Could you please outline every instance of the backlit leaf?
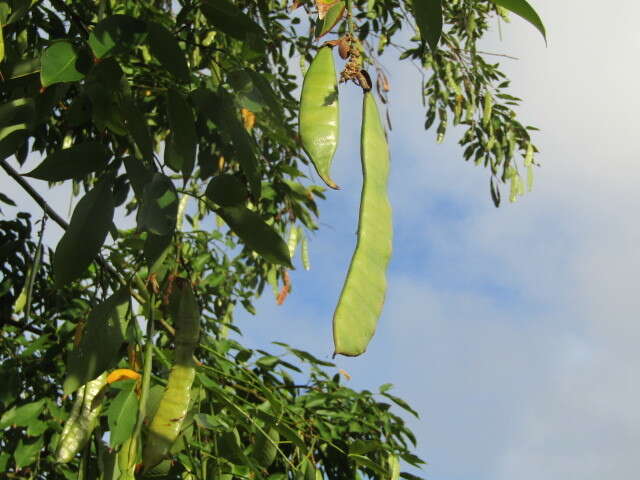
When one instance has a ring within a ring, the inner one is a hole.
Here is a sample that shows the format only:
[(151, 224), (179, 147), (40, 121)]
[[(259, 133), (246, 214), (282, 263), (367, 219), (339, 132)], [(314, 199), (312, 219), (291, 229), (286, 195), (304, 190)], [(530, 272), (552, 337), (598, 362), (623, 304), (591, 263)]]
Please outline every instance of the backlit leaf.
[(67, 375), (63, 388), (65, 394), (70, 394), (78, 388), (113, 366), (117, 361), (118, 350), (124, 341), (127, 320), (126, 316), (129, 300), (129, 294), (126, 289), (122, 289), (111, 296), (94, 308), (89, 315), (79, 344), (69, 355), (67, 362)]
[(150, 182), (145, 186), (142, 198), (142, 203), (138, 211), (138, 215), (137, 220), (140, 227), (154, 234), (162, 236), (170, 234), (175, 230), (178, 205), (178, 199), (174, 184), (168, 177), (159, 173), (154, 173)]
[(246, 246), (264, 257), (267, 261), (292, 268), (291, 262), (287, 245), (274, 228), (268, 225), (258, 213), (250, 210), (243, 206), (237, 206), (233, 207), (223, 207), (216, 211), (230, 228), (244, 242)]
[(541, 19), (537, 13), (526, 0), (492, 0), (495, 4), (513, 12), (533, 25), (542, 35), (546, 43), (546, 29)]
[(442, 0), (413, 0), (413, 5), (416, 22), (423, 40), (426, 41), (430, 48), (435, 51), (437, 47), (442, 31), (443, 22), (442, 15)]
[(57, 245), (53, 262), (53, 271), (56, 285), (61, 287), (82, 276), (90, 264), (98, 254), (104, 242), (109, 229), (112, 223), (114, 210), (114, 201), (109, 183), (105, 181), (100, 183), (86, 194), (78, 203), (73, 213), (69, 227)]
[(103, 144), (97, 141), (88, 141), (53, 153), (47, 156), (44, 161), (33, 170), (25, 175), (42, 180), (53, 181), (61, 181), (71, 179), (80, 179), (93, 172), (98, 171), (106, 166), (109, 159), (109, 152)]
[(138, 400), (135, 391), (135, 381), (128, 381), (126, 387), (121, 390), (112, 402), (107, 412), (110, 435), (109, 442), (112, 448), (119, 446), (128, 439), (133, 431), (137, 419), (138, 407)]

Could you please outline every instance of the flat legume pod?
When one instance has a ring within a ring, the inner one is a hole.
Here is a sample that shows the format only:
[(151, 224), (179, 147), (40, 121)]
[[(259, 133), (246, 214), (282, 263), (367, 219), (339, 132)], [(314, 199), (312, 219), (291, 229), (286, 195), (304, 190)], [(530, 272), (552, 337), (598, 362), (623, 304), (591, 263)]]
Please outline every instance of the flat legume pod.
[(339, 188), (330, 177), (330, 169), (333, 157), (337, 148), (339, 133), (339, 111), (337, 79), (334, 61), (331, 47), (325, 46), (320, 49), (311, 64), (305, 76), (303, 84), (300, 105), (299, 130), (303, 148), (309, 156), (319, 175), (328, 186), (335, 189)]
[(157, 410), (150, 424), (143, 451), (143, 463), (145, 471), (153, 467), (165, 457), (180, 432), (190, 401), (191, 388), (195, 375), (195, 367), (193, 355), (199, 336), (199, 308), (188, 280), (177, 278), (171, 303), (171, 311), (176, 330), (175, 341), (175, 360), (168, 378), (167, 387), (161, 399)]
[(387, 193), (387, 187), (389, 171), (389, 153), (384, 131), (373, 94), (366, 92), (363, 101), (363, 114), (361, 136), (361, 159), (363, 170), (363, 186), (361, 196), (357, 243), (333, 320), (333, 333), (336, 353), (356, 357), (364, 352), (375, 331), (378, 319), (382, 310), (386, 289), (386, 270), (392, 249), (392, 222), (391, 209)]
[(82, 449), (88, 441), (96, 425), (98, 417), (102, 408), (102, 403), (98, 397), (107, 383), (107, 373), (103, 374), (79, 388), (70, 416), (65, 423), (56, 451), (56, 461), (60, 463), (66, 463), (72, 460), (76, 453)]

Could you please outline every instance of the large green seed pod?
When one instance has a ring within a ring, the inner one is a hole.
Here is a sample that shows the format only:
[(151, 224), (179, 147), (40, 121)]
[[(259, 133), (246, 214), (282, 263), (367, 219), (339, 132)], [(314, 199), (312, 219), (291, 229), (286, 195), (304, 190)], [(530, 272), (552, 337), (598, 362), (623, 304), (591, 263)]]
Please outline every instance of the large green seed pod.
[(184, 279), (176, 279), (174, 290), (171, 301), (171, 312), (176, 330), (175, 339), (175, 360), (168, 379), (167, 387), (161, 399), (157, 410), (150, 424), (143, 451), (143, 464), (146, 471), (160, 462), (166, 455), (179, 434), (188, 409), (191, 395), (191, 388), (195, 375), (195, 367), (193, 356), (199, 336), (199, 320), (200, 314), (197, 302), (189, 282)]
[(387, 193), (387, 187), (389, 171), (389, 151), (384, 131), (373, 94), (366, 92), (363, 101), (363, 114), (361, 136), (361, 159), (363, 170), (363, 183), (360, 208), (357, 243), (333, 320), (333, 333), (336, 353), (356, 357), (364, 352), (375, 331), (378, 319), (382, 311), (386, 290), (386, 271), (392, 250), (392, 215)]
[(325, 46), (320, 49), (311, 64), (304, 78), (300, 104), (299, 129), (303, 148), (309, 156), (319, 175), (328, 186), (335, 189), (339, 188), (330, 177), (330, 170), (333, 157), (337, 148), (339, 133), (339, 111), (337, 79), (333, 55), (331, 47)]

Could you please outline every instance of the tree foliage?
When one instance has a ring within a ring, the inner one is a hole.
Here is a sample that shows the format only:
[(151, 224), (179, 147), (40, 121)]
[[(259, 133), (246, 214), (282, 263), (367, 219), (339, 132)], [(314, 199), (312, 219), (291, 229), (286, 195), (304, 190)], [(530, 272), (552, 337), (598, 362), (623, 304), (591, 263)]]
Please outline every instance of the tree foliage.
[[(237, 304), (254, 313), (253, 300), (270, 284), (280, 304), (290, 290), (288, 273), (299, 239), (305, 268), (309, 267), (306, 235), (317, 228), (318, 202), (326, 192), (304, 173), (309, 162), (298, 139), (298, 87), (295, 63), (299, 58), (303, 71), (325, 40), (341, 48), (344, 37), (359, 50), (346, 61), (341, 78), (375, 90), (381, 103), (388, 103), (389, 80), (378, 57), (391, 46), (428, 72), (422, 84), (427, 129), (436, 124), (436, 139), (441, 142), (449, 125), (462, 126), (463, 157), (489, 168), (493, 201), (500, 204), (499, 183), (510, 182), (512, 200), (523, 192), (519, 163), (531, 178), (535, 145), (513, 110), (520, 100), (507, 92), (510, 83), (497, 65), (478, 52), (477, 43), (495, 18), (507, 18), (506, 8), (526, 18), (544, 33), (544, 27), (527, 2), (474, 0), (374, 0), (330, 1), (240, 0), (168, 1), (162, 0), (38, 1), (0, 1), (0, 74), (0, 161), (4, 171), (43, 207), (38, 233), (24, 212), (0, 221), (1, 405), (0, 470), (15, 478), (246, 478), (295, 479), (414, 478), (410, 472), (400, 472), (399, 461), (418, 467), (423, 462), (412, 452), (416, 439), (390, 405), (416, 413), (384, 385), (377, 393), (348, 389), (333, 364), (281, 343), (278, 354), (250, 350), (228, 336)], [(194, 362), (194, 379), (185, 416), (174, 419), (181, 427), (167, 459), (157, 465), (140, 465), (147, 428), (157, 410), (172, 364)], [(187, 281), (197, 303), (201, 335), (193, 359), (178, 358), (174, 290)], [(69, 182), (78, 201), (68, 224), (47, 204), (43, 183)], [(65, 464), (57, 456), (67, 423), (89, 411), (82, 426), (90, 429), (78, 454)], [(56, 246), (42, 242), (45, 223), (55, 221), (65, 232)], [(93, 383), (116, 368), (130, 373), (103, 381), (91, 401), (83, 403)], [(124, 215), (135, 216), (135, 229), (124, 230), (118, 224)], [(32, 171), (20, 171), (29, 155), (42, 159)], [(340, 86), (340, 95), (358, 94), (358, 88)], [(398, 43), (401, 34), (416, 32), (408, 42)], [(6, 195), (0, 193), (0, 202), (15, 205)]]

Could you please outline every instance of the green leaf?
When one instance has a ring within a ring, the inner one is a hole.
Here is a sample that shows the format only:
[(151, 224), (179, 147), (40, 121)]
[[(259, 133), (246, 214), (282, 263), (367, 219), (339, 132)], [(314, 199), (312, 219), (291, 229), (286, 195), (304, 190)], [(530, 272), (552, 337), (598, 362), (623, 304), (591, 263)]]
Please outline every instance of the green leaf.
[(44, 437), (40, 437), (32, 442), (27, 442), (22, 439), (21, 438), (16, 449), (14, 452), (14, 457), (17, 469), (21, 469), (33, 463), (43, 447), (44, 443)]
[(121, 111), (125, 126), (128, 132), (131, 136), (136, 144), (142, 155), (147, 161), (151, 162), (154, 156), (153, 141), (149, 132), (146, 119), (139, 107), (137, 107), (131, 98), (126, 98), (121, 105)]
[(177, 79), (183, 82), (188, 82), (190, 78), (190, 72), (185, 57), (184, 53), (181, 49), (174, 35), (163, 26), (154, 22), (149, 22), (148, 27), (149, 34), (148, 39), (150, 49), (153, 56)]
[(210, 119), (220, 127), (230, 138), (234, 146), (236, 157), (242, 171), (247, 177), (251, 192), (256, 198), (260, 198), (261, 186), (259, 166), (255, 153), (255, 143), (246, 131), (238, 115), (238, 109), (232, 96), (224, 90), (220, 90), (217, 95), (210, 91), (202, 88), (194, 91), (194, 101), (202, 114)]
[(33, 98), (17, 98), (19, 99), (12, 100), (0, 105), (0, 127), (6, 127), (17, 124), (32, 124), (35, 118), (35, 106)]
[(62, 287), (83, 275), (88, 267), (100, 251), (113, 220), (114, 202), (109, 182), (103, 181), (86, 194), (78, 203), (73, 213), (69, 227), (57, 245), (53, 262), (53, 270), (56, 286)]
[(413, 0), (413, 5), (416, 22), (423, 40), (427, 42), (432, 51), (435, 51), (442, 33), (443, 22), (442, 5), (442, 0)]
[(227, 0), (209, 0), (201, 3), (200, 8), (208, 23), (216, 29), (235, 39), (239, 40), (245, 44), (253, 51), (257, 53), (262, 53), (265, 49), (264, 39), (267, 35), (260, 26), (256, 23), (239, 8)]
[(177, 192), (171, 179), (159, 173), (154, 173), (149, 183), (145, 186), (141, 205), (138, 211), (137, 221), (139, 227), (157, 235), (163, 236), (172, 234), (175, 229), (177, 216), (178, 202)]
[(150, 183), (153, 174), (140, 160), (135, 157), (125, 157), (123, 163), (124, 163), (126, 172), (138, 201), (142, 200), (144, 193), (145, 186)]
[(355, 459), (357, 465), (365, 467), (382, 476), (386, 478), (388, 474), (386, 470), (376, 463), (367, 457), (362, 455), (353, 454), (349, 454), (349, 458)]
[(21, 59), (7, 64), (4, 75), (5, 79), (13, 79), (20, 78), (40, 72), (41, 64), (40, 56), (36, 58)]
[(350, 444), (349, 449), (350, 454), (362, 455), (370, 452), (377, 449), (381, 446), (380, 442), (377, 440), (356, 440)]
[(341, 1), (332, 6), (327, 12), (323, 19), (318, 22), (316, 30), (316, 37), (319, 38), (323, 36), (333, 29), (338, 22), (343, 18), (344, 14), (345, 6), (345, 2)]
[(44, 161), (33, 170), (25, 175), (42, 180), (51, 181), (62, 181), (70, 179), (81, 179), (90, 173), (98, 171), (105, 167), (109, 159), (110, 155), (106, 147), (98, 141), (88, 141), (53, 153), (47, 156)]
[(417, 418), (419, 418), (419, 414), (413, 409), (411, 407), (407, 402), (400, 398), (385, 392), (381, 394), (386, 397), (405, 410), (409, 412), (415, 416)]
[(13, 408), (7, 411), (5, 411), (0, 419), (0, 431), (10, 426), (28, 426), (34, 419), (35, 421), (44, 408), (45, 400), (43, 399)]
[(546, 42), (546, 29), (541, 19), (537, 13), (526, 0), (492, 0), (495, 4), (513, 12), (514, 13), (530, 23), (541, 33)]
[(271, 426), (266, 432), (266, 434), (261, 431), (257, 431), (253, 451), (253, 456), (258, 463), (260, 465), (265, 468), (269, 467), (275, 460), (277, 453), (277, 447), (280, 437), (278, 430)]
[(99, 22), (91, 32), (89, 36), (88, 42), (94, 54), (98, 58), (103, 58), (107, 56), (126, 52), (144, 41), (147, 35), (146, 27), (145, 23), (141, 21), (126, 15), (113, 15)]
[(71, 82), (78, 81), (84, 78), (87, 70), (88, 64), (86, 57), (78, 54), (74, 46), (69, 42), (64, 40), (55, 42), (44, 51), (41, 58), (41, 69), (40, 73), (42, 86), (47, 87), (53, 84), (63, 82)]
[(138, 409), (138, 400), (135, 391), (136, 382), (132, 380), (126, 382), (127, 386), (121, 390), (112, 402), (107, 412), (108, 421), (110, 432), (110, 437), (109, 441), (112, 448), (116, 448), (127, 440), (131, 436), (137, 419)]
[(222, 207), (216, 211), (232, 230), (244, 243), (249, 248), (264, 257), (264, 259), (270, 262), (293, 268), (289, 254), (287, 245), (274, 228), (268, 225), (258, 213), (250, 210), (243, 206), (237, 206), (235, 207)]
[(223, 207), (229, 207), (243, 204), (247, 200), (248, 194), (246, 187), (237, 176), (229, 174), (223, 174), (215, 177), (210, 181), (205, 192), (206, 196), (215, 203)]
[(127, 322), (127, 312), (130, 298), (127, 289), (121, 289), (94, 308), (90, 313), (79, 344), (69, 355), (67, 361), (67, 375), (63, 387), (64, 393), (68, 395), (84, 384), (92, 380), (117, 363), (118, 357), (118, 351), (124, 341)]
[(181, 170), (186, 183), (194, 168), (197, 145), (197, 136), (193, 111), (186, 99), (174, 88), (168, 90), (167, 95), (167, 102), (168, 116), (174, 151), (180, 158)]
[(233, 463), (242, 464), (246, 463), (246, 458), (240, 445), (240, 440), (239, 435), (236, 429), (232, 431), (222, 433), (218, 439), (217, 443), (219, 455)]

